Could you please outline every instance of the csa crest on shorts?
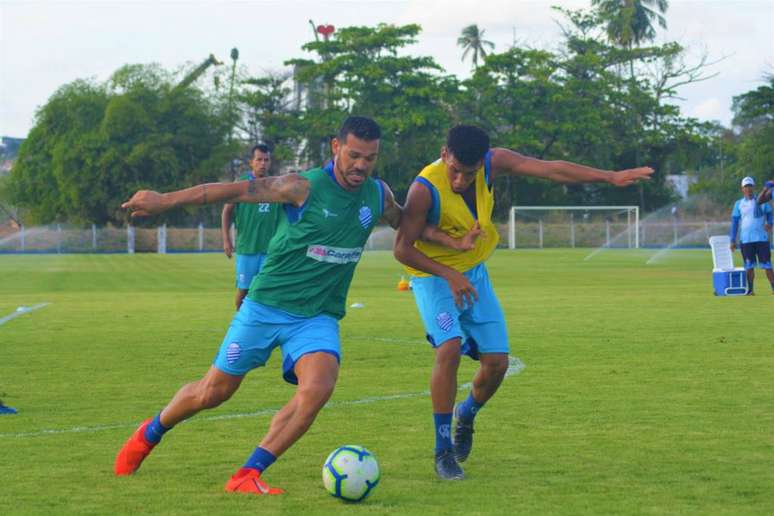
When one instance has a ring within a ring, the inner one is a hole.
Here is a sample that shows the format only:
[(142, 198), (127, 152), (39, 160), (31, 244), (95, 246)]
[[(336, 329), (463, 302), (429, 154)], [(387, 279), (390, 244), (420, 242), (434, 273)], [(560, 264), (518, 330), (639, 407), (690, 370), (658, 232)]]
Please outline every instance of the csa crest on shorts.
[(436, 317), (436, 321), (438, 325), (442, 331), (446, 332), (450, 331), (453, 326), (454, 321), (451, 315), (447, 312), (440, 312)]
[(232, 364), (239, 360), (241, 353), (241, 349), (239, 344), (233, 341), (227, 348), (226, 357), (228, 364)]

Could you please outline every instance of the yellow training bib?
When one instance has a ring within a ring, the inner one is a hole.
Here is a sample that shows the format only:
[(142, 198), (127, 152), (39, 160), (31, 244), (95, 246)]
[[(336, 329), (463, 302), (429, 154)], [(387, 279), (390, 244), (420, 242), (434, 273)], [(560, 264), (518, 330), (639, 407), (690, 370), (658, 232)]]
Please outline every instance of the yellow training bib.
[[(493, 189), (487, 184), (488, 174), (487, 165), (482, 166), (476, 173), (475, 185), (477, 220), (461, 195), (454, 192), (451, 187), (446, 164), (440, 159), (422, 169), (416, 180), (424, 184), (431, 192), (433, 200), (427, 223), (437, 225), (439, 229), (454, 238), (460, 238), (468, 232), (478, 220), (482, 233), (476, 241), (474, 249), (466, 251), (457, 251), (434, 243), (417, 240), (414, 245), (420, 251), (430, 258), (462, 273), (471, 269), (488, 258), (495, 249), (499, 240), (499, 235), (491, 219), (494, 203)], [(409, 267), (405, 267), (409, 274), (419, 277), (426, 277), (431, 275)], [(490, 162), (488, 154), (484, 163)]]

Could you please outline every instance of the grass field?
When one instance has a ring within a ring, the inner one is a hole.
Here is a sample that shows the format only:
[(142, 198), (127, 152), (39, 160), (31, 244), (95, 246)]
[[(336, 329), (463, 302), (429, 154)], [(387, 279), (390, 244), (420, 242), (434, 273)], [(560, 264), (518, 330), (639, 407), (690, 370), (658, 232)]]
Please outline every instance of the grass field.
[[(712, 297), (709, 251), (674, 251), (657, 265), (645, 265), (649, 251), (606, 251), (584, 262), (588, 249), (497, 252), (488, 266), (508, 320), (512, 352), (527, 368), (506, 379), (499, 393), (478, 417), (475, 448), (465, 467), (467, 478), (463, 483), (443, 483), (435, 479), (432, 462), (433, 430), (427, 387), (433, 355), (424, 338), (411, 294), (395, 290), (401, 270), (388, 252), (367, 253), (355, 277), (348, 303), (363, 303), (365, 308), (351, 309), (342, 323), (343, 359), (338, 390), (309, 433), (267, 472), (267, 480), (289, 491), (287, 496), (264, 498), (225, 494), (222, 485), (258, 443), (272, 415), (293, 392), (282, 380), (278, 356), (250, 375), (232, 400), (175, 428), (131, 479), (112, 476), (114, 455), (140, 421), (158, 412), (181, 384), (198, 378), (207, 370), (232, 315), (232, 263), (220, 255), (98, 255), (0, 256), (0, 319), (20, 306), (46, 302), (51, 305), (0, 325), (0, 397), (20, 414), (0, 417), (0, 514), (125, 513), (211, 514), (516, 514), (774, 514), (774, 298), (760, 275), (755, 298)], [(383, 480), (365, 504), (344, 504), (324, 493), (320, 466), (329, 452), (341, 444), (362, 444), (377, 454)], [(470, 381), (475, 365), (464, 360), (459, 383)]]

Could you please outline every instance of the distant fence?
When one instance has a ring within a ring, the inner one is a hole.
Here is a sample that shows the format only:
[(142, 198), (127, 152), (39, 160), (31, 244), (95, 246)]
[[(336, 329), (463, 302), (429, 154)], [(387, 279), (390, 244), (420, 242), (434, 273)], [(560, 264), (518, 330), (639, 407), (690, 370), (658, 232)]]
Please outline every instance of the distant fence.
[(165, 225), (154, 228), (141, 228), (129, 226), (123, 228), (109, 227), (99, 228), (93, 225), (89, 228), (78, 228), (58, 224), (29, 228), (23, 226), (17, 231), (0, 237), (0, 253), (90, 253), (181, 252), (210, 252), (222, 250), (221, 228), (206, 228), (202, 225), (192, 228), (169, 228)]
[[(125, 253), (146, 252), (165, 253), (188, 252), (222, 252), (221, 228), (199, 226), (191, 228), (177, 228), (162, 226), (156, 228), (122, 227), (76, 227), (57, 224), (16, 230), (0, 234), (0, 253)], [(596, 223), (551, 224), (537, 222), (516, 224), (516, 248), (596, 248), (600, 247), (621, 248), (630, 247), (631, 231), (625, 224)], [(708, 247), (709, 236), (728, 234), (729, 222), (708, 221), (704, 222), (674, 222), (640, 223), (640, 246), (652, 248), (677, 247)], [(373, 232), (366, 245), (366, 250), (388, 250), (393, 248), (395, 230), (386, 226), (379, 226)], [(501, 247), (508, 247), (508, 224), (497, 224)]]
[[(189, 252), (220, 252), (223, 248), (220, 228), (208, 228), (201, 225), (191, 228), (168, 227), (164, 225), (154, 228), (143, 228), (132, 226), (122, 227), (98, 227), (94, 225), (88, 228), (74, 227), (60, 224), (28, 228), (23, 226), (17, 230), (0, 234), (0, 253), (39, 253), (43, 254), (72, 253), (136, 253), (145, 252), (166, 253)], [(365, 249), (391, 249), (394, 241), (394, 229), (387, 227), (377, 227), (373, 232)]]

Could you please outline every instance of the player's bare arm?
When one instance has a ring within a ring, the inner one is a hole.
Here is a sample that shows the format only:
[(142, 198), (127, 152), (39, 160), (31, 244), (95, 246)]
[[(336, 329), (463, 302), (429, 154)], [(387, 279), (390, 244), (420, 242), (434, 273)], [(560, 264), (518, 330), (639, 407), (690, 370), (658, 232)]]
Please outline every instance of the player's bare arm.
[(414, 243), (421, 237), (426, 227), (426, 218), (431, 206), (431, 195), (427, 188), (420, 183), (415, 182), (411, 185), (403, 211), (398, 232), (395, 240), (394, 255), (399, 262), (432, 275), (443, 277), (449, 284), (458, 305), (463, 306), (465, 302), (472, 303), (473, 299), (479, 299), (476, 290), (465, 276), (452, 268), (448, 267), (433, 260), (414, 247)]
[(757, 204), (764, 204), (772, 199), (772, 195), (774, 192), (774, 180), (766, 181), (764, 188), (757, 197)]
[(224, 252), (229, 259), (233, 256), (233, 243), (231, 239), (230, 229), (233, 219), (233, 213), (235, 206), (233, 203), (225, 203), (221, 215), (221, 229)]
[[(437, 226), (431, 225), (426, 225), (421, 235), (422, 240), (435, 243), (451, 249), (463, 251), (473, 249), (476, 240), (482, 233), (477, 221), (473, 228), (461, 238), (454, 238), (440, 230)], [(401, 220), (402, 208), (397, 202), (392, 191), (386, 183), (382, 181), (385, 194), (385, 207), (380, 222), (388, 224), (395, 229), (398, 229)]]
[(385, 181), (380, 180), (382, 179), (377, 179), (377, 181), (381, 181), (384, 193), (384, 211), (380, 220), (380, 222), (389, 224), (394, 229), (398, 229), (401, 219), (402, 207), (397, 202), (392, 191)]
[(426, 224), (421, 236), (422, 240), (435, 243), (445, 247), (459, 251), (466, 251), (474, 249), (476, 241), (483, 233), (477, 220), (471, 229), (464, 235), (460, 238), (454, 238), (444, 232), (434, 225)]
[(494, 148), (492, 152), (492, 160), (493, 178), (502, 175), (516, 175), (542, 178), (556, 182), (565, 183), (605, 182), (618, 187), (625, 187), (640, 181), (649, 180), (654, 171), (651, 167), (642, 167), (618, 171), (607, 171), (566, 161), (549, 161), (532, 158), (504, 148)]
[(231, 183), (212, 183), (198, 185), (190, 188), (162, 194), (154, 191), (142, 190), (134, 194), (130, 200), (122, 204), (122, 208), (130, 210), (133, 217), (154, 215), (181, 206), (211, 204), (226, 202), (258, 203), (262, 202), (277, 203), (286, 203), (301, 206), (309, 195), (309, 182), (304, 178), (295, 174), (276, 177), (269, 177)]

